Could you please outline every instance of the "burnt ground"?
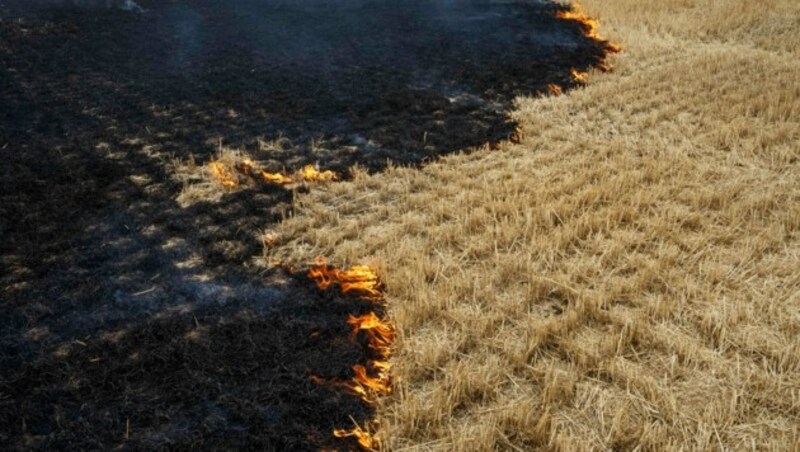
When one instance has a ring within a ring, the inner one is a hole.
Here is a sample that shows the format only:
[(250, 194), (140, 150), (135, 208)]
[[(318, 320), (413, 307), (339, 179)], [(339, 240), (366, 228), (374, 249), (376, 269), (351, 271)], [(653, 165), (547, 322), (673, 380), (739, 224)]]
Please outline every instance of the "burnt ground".
[[(554, 19), (555, 5), (533, 1), (376, 1), (201, 0), (141, 1), (145, 14), (106, 8), (73, 7), (59, 0), (0, 0), (0, 437), (0, 449), (219, 448), (306, 449), (352, 443), (331, 443), (330, 430), (366, 420), (371, 412), (360, 400), (309, 382), (308, 373), (349, 378), (351, 365), (364, 360), (363, 348), (348, 340), (347, 313), (364, 311), (363, 301), (317, 291), (301, 271), (263, 270), (252, 262), (261, 252), (261, 231), (290, 214), (294, 189), (260, 186), (183, 208), (175, 201), (182, 188), (172, 173), (174, 160), (208, 161), (222, 144), (247, 150), (270, 168), (292, 171), (310, 162), (345, 174), (354, 163), (379, 172), (388, 162), (417, 166), (439, 156), (508, 138), (516, 126), (506, 118), (516, 96), (541, 93), (549, 83), (571, 87), (570, 68), (587, 69), (603, 54), (603, 45), (584, 38), (578, 24)], [(288, 144), (281, 150), (261, 148), (258, 141), (281, 138)]]

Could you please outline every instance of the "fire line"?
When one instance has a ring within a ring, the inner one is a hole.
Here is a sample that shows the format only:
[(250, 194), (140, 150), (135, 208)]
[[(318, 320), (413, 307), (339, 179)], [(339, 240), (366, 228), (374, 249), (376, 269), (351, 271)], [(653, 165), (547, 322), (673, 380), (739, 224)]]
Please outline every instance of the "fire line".
[[(375, 403), (378, 397), (386, 396), (392, 392), (390, 373), (391, 365), (390, 360), (395, 333), (394, 327), (386, 317), (382, 318), (374, 310), (362, 315), (349, 314), (347, 322), (352, 328), (350, 339), (366, 345), (368, 356), (374, 357), (363, 364), (356, 364), (352, 366), (353, 377), (348, 380), (322, 378), (311, 374), (310, 379), (317, 384), (334, 386), (360, 398), (364, 402), (371, 405)], [(330, 266), (324, 258), (318, 256), (307, 274), (321, 291), (337, 285), (342, 293), (353, 295), (377, 307), (384, 303), (383, 287), (376, 273), (369, 266), (356, 265), (344, 270)], [(335, 438), (354, 438), (363, 450), (381, 450), (381, 443), (378, 437), (356, 425), (350, 429), (335, 429), (332, 433)]]
[[(587, 16), (581, 4), (576, 2), (570, 5), (570, 9), (566, 11), (560, 11), (556, 13), (556, 17), (560, 19), (577, 22), (581, 27), (584, 36), (589, 39), (602, 46), (604, 54), (598, 58), (596, 68), (604, 72), (608, 72), (613, 69), (612, 65), (608, 62), (608, 56), (623, 51), (622, 46), (611, 42), (603, 37), (599, 33), (599, 20)], [(583, 83), (587, 80), (589, 73), (572, 68), (571, 73), (574, 81), (578, 83)]]
[[(373, 357), (362, 364), (354, 364), (351, 368), (354, 377), (347, 379), (331, 379), (312, 375), (308, 377), (316, 384), (335, 387), (358, 397), (365, 403), (371, 405), (375, 404), (378, 398), (391, 394), (392, 388), (390, 375), (392, 347), (395, 337), (395, 329), (387, 318), (379, 316), (377, 312), (371, 311), (361, 315), (348, 314), (347, 322), (351, 327), (350, 339), (364, 345), (368, 356)], [(385, 302), (382, 284), (374, 270), (365, 265), (355, 265), (346, 270), (329, 265), (325, 258), (318, 256), (306, 274), (314, 282), (319, 290), (327, 290), (336, 285), (342, 294), (355, 296), (378, 308)], [(330, 170), (319, 171), (312, 165), (307, 165), (295, 174), (272, 173), (256, 168), (252, 162), (245, 160), (234, 167), (239, 173), (252, 178), (256, 176), (268, 183), (283, 185), (300, 181), (339, 181), (338, 175)], [(622, 51), (621, 47), (608, 41), (598, 34), (599, 22), (585, 14), (581, 5), (575, 2), (567, 11), (555, 13), (559, 19), (579, 22), (584, 36), (603, 46), (604, 54), (598, 60), (598, 70), (611, 71), (611, 66), (606, 59), (608, 55)], [(351, 438), (364, 450), (378, 450), (382, 448), (380, 438), (356, 424), (352, 428), (334, 429), (331, 434), (336, 438)], [(213, 175), (228, 189), (236, 188), (238, 182), (230, 168), (218, 161), (209, 163)], [(576, 83), (585, 83), (590, 73), (573, 68), (570, 73)], [(553, 96), (562, 94), (561, 86), (549, 83), (548, 88)]]
[(254, 163), (247, 158), (232, 165), (227, 164), (220, 160), (211, 161), (207, 164), (211, 174), (225, 189), (232, 190), (242, 185), (256, 181), (277, 185), (286, 185), (302, 181), (311, 182), (327, 182), (339, 180), (339, 175), (331, 170), (319, 171), (312, 165), (307, 165), (293, 175), (280, 172), (270, 172), (256, 167)]

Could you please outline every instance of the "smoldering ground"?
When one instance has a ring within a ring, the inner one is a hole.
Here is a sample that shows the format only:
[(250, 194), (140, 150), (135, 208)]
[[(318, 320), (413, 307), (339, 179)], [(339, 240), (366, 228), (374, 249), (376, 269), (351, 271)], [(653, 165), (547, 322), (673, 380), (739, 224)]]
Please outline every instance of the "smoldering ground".
[[(515, 97), (542, 93), (550, 83), (571, 87), (570, 68), (587, 69), (605, 54), (602, 43), (586, 39), (577, 23), (555, 19), (556, 5), (542, 2), (466, 1), (141, 1), (142, 13), (103, 2), (0, 1), (0, 147), (3, 153), (0, 213), (3, 308), (0, 362), (0, 443), (12, 448), (205, 446), (316, 447), (326, 443), (330, 430), (368, 417), (370, 409), (357, 400), (308, 384), (307, 367), (319, 374), (346, 375), (356, 355), (341, 322), (344, 313), (358, 308), (358, 300), (333, 299), (306, 286), (301, 272), (261, 271), (252, 261), (261, 251), (261, 230), (291, 214), (293, 189), (261, 186), (183, 208), (175, 201), (183, 186), (173, 176), (174, 160), (206, 161), (223, 145), (247, 150), (266, 165), (290, 171), (310, 163), (346, 173), (354, 163), (378, 172), (390, 161), (408, 166), (510, 137), (516, 125), (507, 118)], [(278, 148), (258, 145), (279, 138), (286, 144)]]

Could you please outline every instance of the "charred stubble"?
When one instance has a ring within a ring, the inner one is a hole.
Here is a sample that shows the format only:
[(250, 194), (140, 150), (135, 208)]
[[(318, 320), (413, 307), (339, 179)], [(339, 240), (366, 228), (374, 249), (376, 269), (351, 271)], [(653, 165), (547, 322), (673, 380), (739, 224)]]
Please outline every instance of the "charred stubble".
[[(572, 67), (584, 71), (605, 54), (605, 44), (587, 38), (581, 24), (556, 19), (557, 6), (532, 2), (358, 1), (335, 2), (213, 1), (141, 2), (146, 14), (52, 2), (0, 2), (0, 148), (3, 152), (2, 191), (2, 354), (0, 358), (0, 444), (13, 448), (209, 447), (312, 448), (333, 444), (329, 433), (369, 418), (372, 407), (358, 399), (310, 382), (310, 374), (346, 380), (353, 377), (353, 364), (368, 359), (351, 335), (348, 316), (368, 313), (361, 300), (317, 292), (303, 276), (282, 270), (258, 271), (251, 259), (261, 251), (261, 231), (291, 214), (298, 189), (263, 185), (185, 206), (175, 201), (183, 186), (172, 176), (173, 160), (204, 162), (224, 144), (249, 151), (270, 171), (296, 171), (308, 164), (321, 164), (345, 176), (353, 163), (377, 172), (391, 162), (416, 166), (436, 157), (509, 138), (517, 125), (508, 117), (515, 96), (544, 92), (549, 84), (573, 85)], [(260, 145), (275, 139), (285, 144), (277, 148)]]

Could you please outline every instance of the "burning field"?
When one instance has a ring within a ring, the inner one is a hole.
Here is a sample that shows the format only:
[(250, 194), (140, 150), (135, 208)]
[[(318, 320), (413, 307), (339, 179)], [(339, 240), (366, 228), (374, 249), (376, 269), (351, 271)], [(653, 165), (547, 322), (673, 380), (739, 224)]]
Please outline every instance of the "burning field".
[(114, 1), (74, 0), (0, 0), (0, 334), (0, 449), (511, 450), (622, 450), (791, 449), (800, 442), (800, 259), (800, 97), (796, 2), (586, 0), (586, 7), (534, 0), (235, 0)]
[(0, 449), (229, 448), (288, 450), (317, 449), (378, 449), (391, 447), (376, 416), (394, 393), (392, 362), (396, 333), (383, 285), (366, 252), (341, 268), (322, 259), (273, 258), (271, 251), (286, 239), (272, 231), (296, 213), (297, 197), (395, 165), (418, 167), (448, 154), (497, 150), (504, 142), (522, 140), (520, 124), (511, 117), (517, 97), (561, 94), (584, 84), (589, 73), (610, 70), (607, 57), (620, 49), (597, 35), (597, 24), (577, 9), (538, 1), (516, 2), (424, 0), (389, 2), (368, 0), (322, 1), (241, 0), (118, 1), (0, 0), (0, 148), (3, 153), (1, 191), (0, 441)]
[(352, 180), (311, 191), (297, 198), (295, 214), (272, 231), (278, 239), (268, 247), (268, 258), (305, 261), (320, 253), (339, 263), (368, 258), (384, 271), (389, 312), (397, 336), (392, 363), (393, 393), (376, 414), (388, 448), (402, 450), (797, 450), (800, 436), (800, 81), (799, 2), (788, 0), (746, 2), (587, 0), (588, 15), (602, 18), (601, 32), (626, 46), (611, 75), (591, 75), (585, 86), (562, 95), (520, 98), (512, 115), (520, 127), (520, 141), (500, 143), (499, 153), (487, 150), (445, 157), (422, 168), (392, 167), (379, 174), (358, 173)]

